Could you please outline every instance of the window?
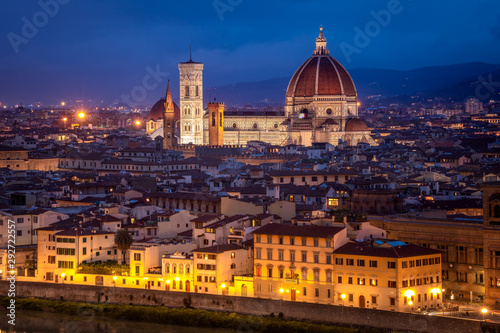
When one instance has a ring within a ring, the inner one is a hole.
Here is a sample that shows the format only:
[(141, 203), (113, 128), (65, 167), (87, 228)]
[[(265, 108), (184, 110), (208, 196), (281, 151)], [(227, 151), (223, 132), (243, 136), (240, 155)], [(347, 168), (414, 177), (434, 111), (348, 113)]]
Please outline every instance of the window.
[(396, 281), (388, 281), (388, 287), (391, 288), (396, 288)]
[(343, 258), (336, 258), (335, 261), (336, 265), (343, 265)]
[(283, 261), (285, 256), (284, 251), (282, 250), (278, 250), (278, 259), (279, 261)]
[(22, 230), (17, 230), (17, 236), (20, 236), (18, 237), (22, 236)]
[(365, 260), (359, 259), (357, 261), (357, 266), (364, 267), (365, 265)]
[(85, 255), (87, 254), (87, 249), (85, 246), (82, 250), (82, 254)]
[(318, 269), (314, 269), (313, 271), (314, 281), (319, 281), (319, 271)]
[(365, 278), (357, 278), (357, 284), (360, 285), (365, 285)]
[(315, 288), (315, 297), (319, 297), (319, 288)]
[(302, 262), (307, 262), (307, 252), (302, 252)]
[(185, 96), (188, 97), (189, 97), (189, 86), (185, 86)]
[(319, 254), (318, 253), (314, 253), (314, 263), (319, 263)]
[(327, 289), (327, 298), (331, 298), (331, 290), (329, 289)]
[(314, 239), (314, 247), (318, 247), (319, 245), (319, 240), (318, 239)]
[(255, 239), (256, 244), (257, 243), (261, 243), (261, 236), (259, 235), (257, 235)]
[(467, 263), (467, 247), (463, 246), (457, 246), (457, 261), (460, 263)]
[(396, 302), (396, 299), (394, 297), (390, 297), (390, 304), (391, 306), (395, 306)]
[(272, 251), (273, 250), (269, 249), (267, 251), (267, 258), (268, 260), (272, 260)]
[(301, 240), (302, 244), (302, 246), (307, 246), (307, 238), (303, 237)]
[(17, 218), (17, 223), (24, 223), (24, 218)]
[(372, 296), (371, 299), (371, 303), (373, 304), (377, 304), (377, 297), (376, 296)]
[(403, 261), (402, 264), (402, 268), (405, 269), (403, 268), (408, 268), (408, 262), (407, 261)]
[(375, 260), (370, 260), (369, 263), (369, 267), (376, 268), (377, 266), (377, 261)]
[(141, 261), (141, 254), (139, 253), (134, 253), (134, 261)]
[(346, 260), (346, 265), (349, 266), (354, 266), (354, 259), (350, 259), (348, 257)]
[(272, 277), (273, 275), (273, 269), (274, 268), (270, 267), (268, 269), (268, 277)]
[(303, 269), (301, 270), (302, 280), (307, 280), (307, 269)]
[(272, 242), (272, 236), (267, 236), (267, 243), (271, 244)]
[(326, 282), (332, 282), (332, 272), (331, 270), (327, 270), (326, 273)]
[(293, 241), (295, 240), (294, 237), (290, 237), (290, 245), (294, 245), (295, 242)]
[(295, 251), (290, 251), (290, 261), (293, 262), (295, 261)]
[(256, 249), (256, 259), (261, 259), (261, 250), (260, 249)]
[(354, 295), (353, 294), (349, 294), (348, 297), (349, 302), (353, 302), (354, 300)]
[[(483, 265), (483, 248), (476, 248), (475, 251), (475, 263), (478, 265)], [(440, 258), (439, 257), (435, 259), (437, 260), (436, 261)]]
[(348, 284), (353, 284), (353, 277), (348, 277)]
[(304, 296), (307, 296), (307, 288), (305, 287), (303, 287), (303, 292), (302, 292)]
[(343, 281), (342, 276), (338, 276), (337, 281), (337, 282), (341, 284), (342, 283), (344, 283), (342, 281), (342, 279)]
[(283, 243), (283, 237), (279, 237), (279, 244), (282, 245)]
[(331, 255), (327, 254), (326, 257), (326, 264), (331, 264), (332, 262), (331, 263), (332, 259), (331, 261)]
[(388, 261), (388, 268), (391, 269), (395, 269), (396, 267), (396, 262), (394, 262), (390, 261), (389, 263)]
[(140, 274), (140, 266), (136, 266), (135, 268), (135, 272), (136, 274)]

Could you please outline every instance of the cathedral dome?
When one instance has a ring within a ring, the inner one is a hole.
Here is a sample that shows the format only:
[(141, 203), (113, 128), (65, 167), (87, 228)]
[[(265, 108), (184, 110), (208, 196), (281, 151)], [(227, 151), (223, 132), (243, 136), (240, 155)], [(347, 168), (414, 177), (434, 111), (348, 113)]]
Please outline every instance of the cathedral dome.
[[(163, 120), (163, 115), (165, 100), (165, 98), (161, 98), (151, 109), (148, 115), (148, 121), (152, 120), (155, 121), (159, 120)], [(175, 102), (173, 103), (174, 107), (174, 112), (175, 114), (174, 119), (178, 120), (179, 118), (180, 120), (180, 109), (176, 103)]]
[(358, 118), (352, 118), (346, 123), (345, 128), (345, 132), (365, 131), (369, 130), (368, 129), (368, 127), (364, 121)]
[(286, 95), (287, 98), (292, 98), (309, 97), (325, 95), (342, 95), (352, 97), (356, 97), (356, 89), (353, 80), (345, 68), (334, 58), (330, 54), (326, 47), (326, 39), (321, 28), (320, 34), (316, 41), (316, 49), (313, 55), (302, 64), (295, 73), (289, 83)]

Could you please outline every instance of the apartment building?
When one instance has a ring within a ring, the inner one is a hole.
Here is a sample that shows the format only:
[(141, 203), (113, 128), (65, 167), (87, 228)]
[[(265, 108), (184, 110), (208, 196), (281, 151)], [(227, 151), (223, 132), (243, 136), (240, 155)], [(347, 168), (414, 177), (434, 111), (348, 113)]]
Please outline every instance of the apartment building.
[(315, 225), (301, 226), (278, 224), (273, 223), (264, 226), (254, 231), (254, 282), (255, 296), (265, 298), (334, 304), (333, 263), (333, 251), (348, 242), (346, 227), (316, 226)]
[(431, 249), (398, 241), (381, 240), (362, 242), (350, 242), (335, 250), (334, 255), (335, 295), (336, 303), (348, 306), (398, 311), (413, 311), (432, 307), (436, 308), (442, 305), (441, 251)]

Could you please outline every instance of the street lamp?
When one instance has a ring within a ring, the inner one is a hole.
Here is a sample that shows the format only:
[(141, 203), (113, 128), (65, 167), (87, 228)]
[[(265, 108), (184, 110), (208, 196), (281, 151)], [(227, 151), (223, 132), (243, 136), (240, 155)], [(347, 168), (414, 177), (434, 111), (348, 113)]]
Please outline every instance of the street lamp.
[(62, 284), (64, 284), (64, 281), (66, 274), (64, 273), (61, 274), (62, 280)]
[(85, 113), (83, 112), (79, 112), (78, 115), (79, 118), (82, 119), (85, 117)]
[(483, 321), (486, 321), (485, 317), (488, 311), (486, 308), (482, 308), (481, 311), (481, 312), (483, 315)]
[[(413, 305), (412, 297), (416, 294), (415, 293), (413, 290), (406, 290), (404, 293), (404, 295), (408, 300), (409, 298), (408, 305), (411, 307)], [(409, 309), (411, 312), (411, 308)]]
[(116, 284), (117, 276), (113, 276), (113, 282), (115, 288), (116, 286)]

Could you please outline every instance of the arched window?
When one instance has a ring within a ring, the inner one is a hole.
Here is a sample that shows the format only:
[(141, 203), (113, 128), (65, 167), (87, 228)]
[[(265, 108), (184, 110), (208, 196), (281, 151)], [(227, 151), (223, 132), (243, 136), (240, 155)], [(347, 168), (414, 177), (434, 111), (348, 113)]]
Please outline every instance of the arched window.
[(184, 267), (181, 263), (179, 266), (179, 274), (184, 274)]
[(196, 86), (196, 97), (200, 96), (199, 95), (199, 86)]
[(182, 281), (179, 281), (179, 289), (183, 290), (181, 289), (183, 289), (183, 285)]
[(319, 269), (314, 269), (313, 271), (314, 281), (319, 281), (319, 277), (320, 273)]
[(498, 205), (495, 205), (494, 210), (494, 216), (495, 218), (499, 218), (500, 216), (500, 205), (496, 204)]
[(176, 264), (174, 264), (172, 265), (173, 269), (173, 274), (176, 274), (177, 272), (177, 268)]
[(331, 270), (327, 270), (326, 273), (326, 282), (332, 282), (332, 272)]
[(169, 274), (170, 272), (170, 264), (166, 264), (165, 269), (166, 273)]
[(305, 280), (303, 281), (307, 280), (307, 268), (302, 268), (301, 271), (301, 276), (302, 280)]

